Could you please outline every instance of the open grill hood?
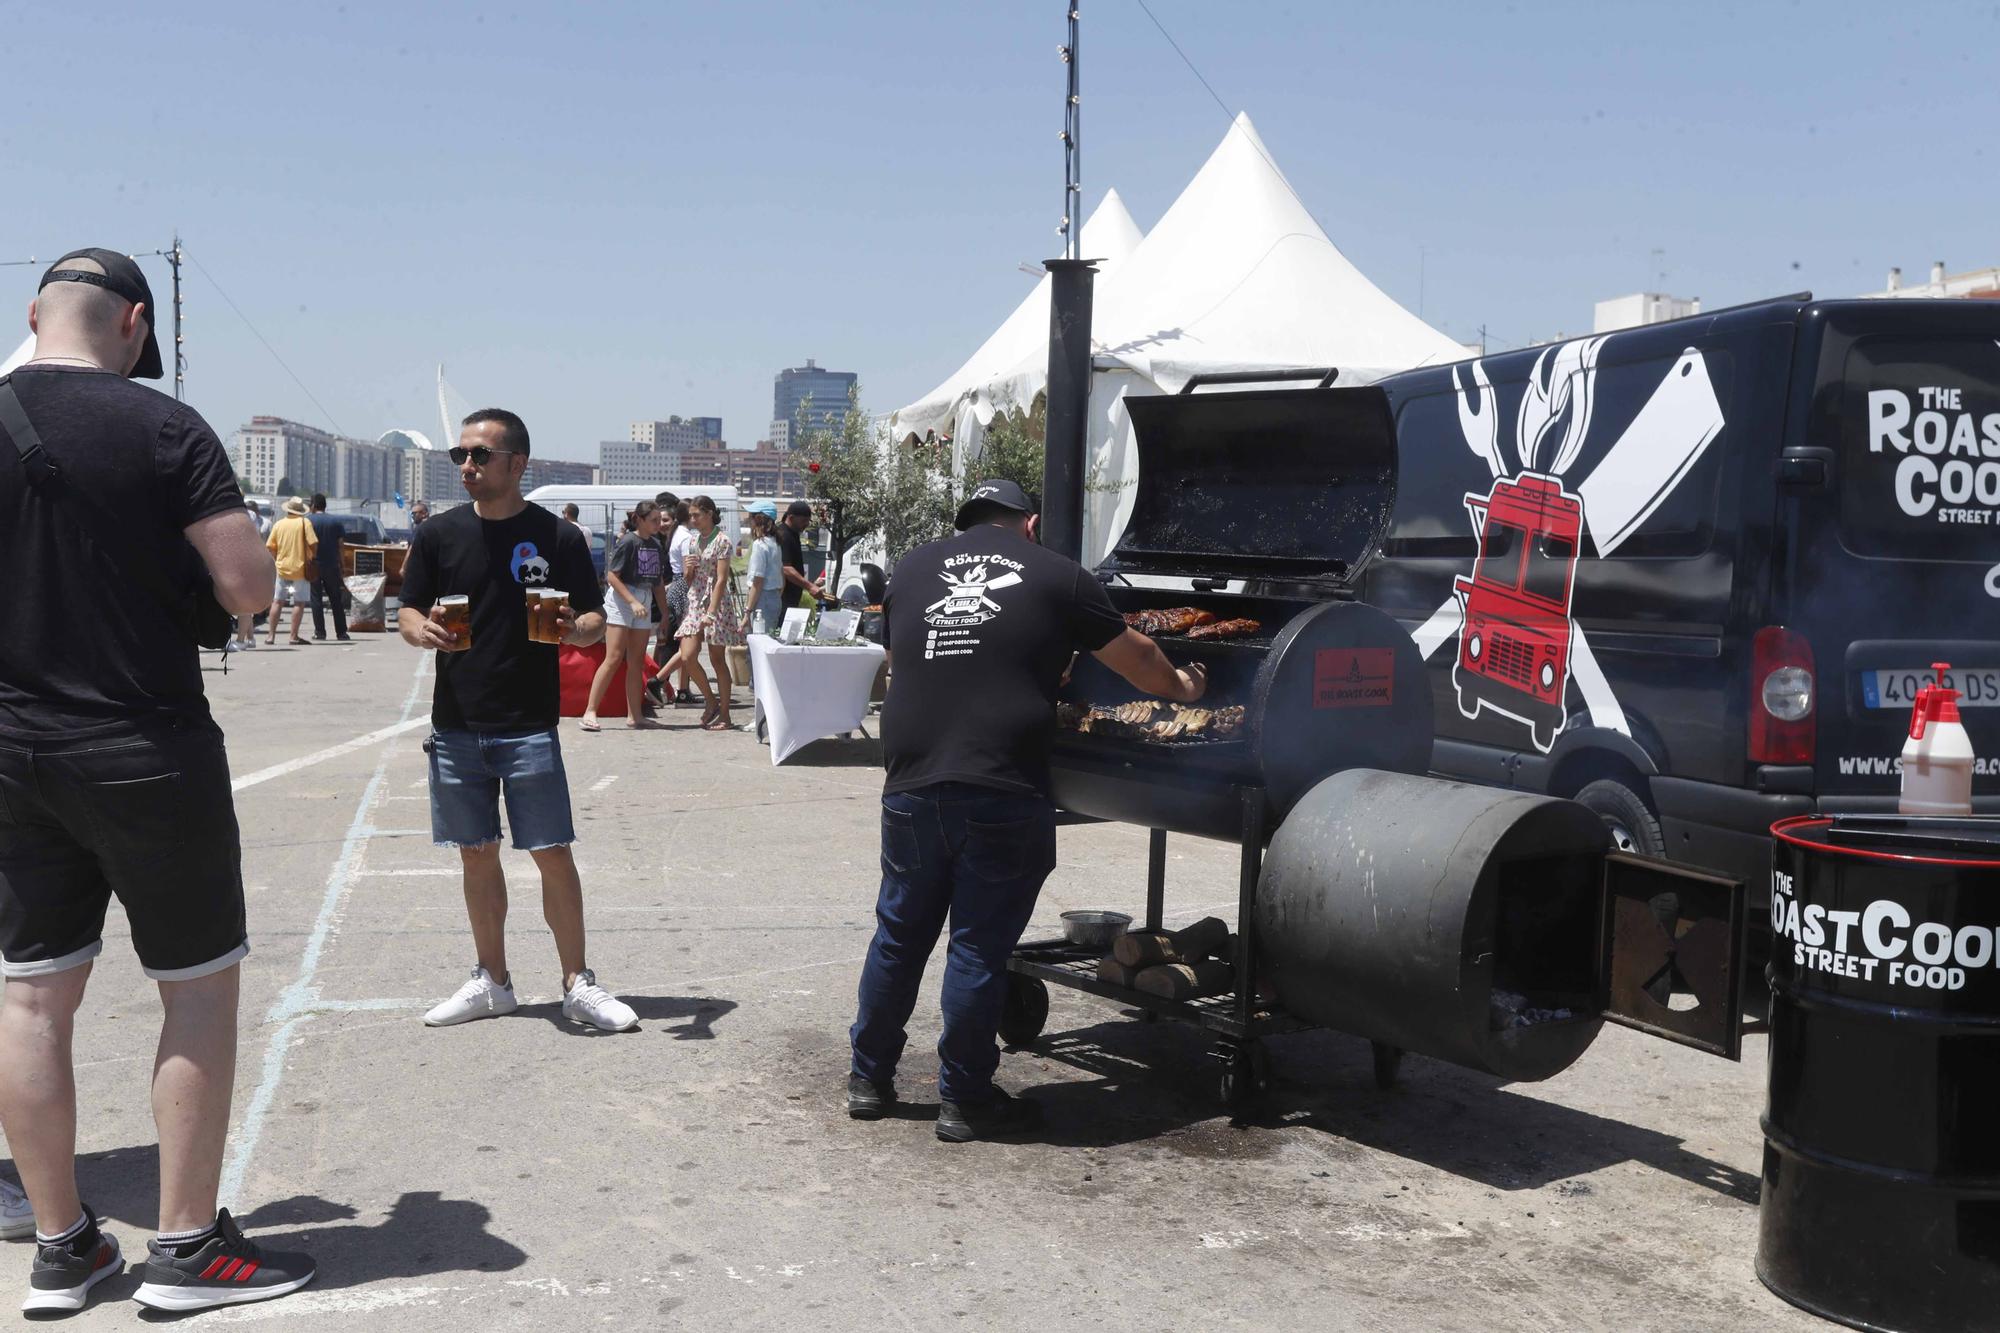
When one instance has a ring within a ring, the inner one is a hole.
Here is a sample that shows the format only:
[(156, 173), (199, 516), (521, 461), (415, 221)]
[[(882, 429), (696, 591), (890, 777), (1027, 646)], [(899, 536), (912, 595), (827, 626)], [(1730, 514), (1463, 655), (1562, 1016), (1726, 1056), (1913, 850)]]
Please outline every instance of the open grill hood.
[(1139, 472), (1130, 520), (1099, 572), (1349, 587), (1383, 541), (1396, 498), (1397, 454), (1392, 414), (1386, 393), (1377, 387), (1262, 390), (1125, 399), (1135, 430)]

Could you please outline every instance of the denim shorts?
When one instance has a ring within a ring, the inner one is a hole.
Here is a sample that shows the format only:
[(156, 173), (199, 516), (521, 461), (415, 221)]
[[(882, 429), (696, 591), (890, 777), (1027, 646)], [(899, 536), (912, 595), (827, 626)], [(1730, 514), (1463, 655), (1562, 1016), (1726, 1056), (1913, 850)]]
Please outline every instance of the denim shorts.
[(456, 730), (435, 730), (424, 744), (429, 757), (430, 803), (433, 838), (436, 845), (469, 848), (496, 844), (502, 836), (498, 810), (503, 793), (514, 849), (533, 850), (569, 845), (575, 841), (567, 779), (555, 729), (520, 733), (490, 733)]

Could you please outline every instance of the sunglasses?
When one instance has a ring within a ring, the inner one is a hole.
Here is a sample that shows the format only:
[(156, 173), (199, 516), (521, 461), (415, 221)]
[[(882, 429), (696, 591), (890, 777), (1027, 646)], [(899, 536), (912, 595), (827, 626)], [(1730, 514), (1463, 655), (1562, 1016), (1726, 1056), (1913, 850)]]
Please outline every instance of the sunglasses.
[(463, 465), (469, 457), (474, 464), (482, 467), (488, 464), (494, 454), (510, 454), (518, 451), (495, 449), (485, 446), (475, 446), (469, 449), (455, 446), (448, 449), (448, 457), (453, 465)]

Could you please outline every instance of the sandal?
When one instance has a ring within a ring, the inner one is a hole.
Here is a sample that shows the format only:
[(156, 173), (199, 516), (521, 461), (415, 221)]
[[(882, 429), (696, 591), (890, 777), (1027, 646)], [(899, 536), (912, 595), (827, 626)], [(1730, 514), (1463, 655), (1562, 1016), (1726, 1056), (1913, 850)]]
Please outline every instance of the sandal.
[(602, 727), (596, 718), (586, 716), (580, 720), (580, 730), (593, 733), (601, 732)]
[(711, 703), (705, 706), (699, 725), (703, 729), (710, 729), (710, 725), (721, 712), (719, 704)]
[(734, 724), (719, 714), (701, 723), (701, 730), (715, 732), (734, 730)]

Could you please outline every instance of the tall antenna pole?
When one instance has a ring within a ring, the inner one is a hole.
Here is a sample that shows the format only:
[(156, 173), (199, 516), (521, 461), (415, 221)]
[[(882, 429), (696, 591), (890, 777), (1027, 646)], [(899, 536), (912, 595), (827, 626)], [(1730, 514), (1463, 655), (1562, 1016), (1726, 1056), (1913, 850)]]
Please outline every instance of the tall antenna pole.
[(1065, 153), (1065, 178), (1063, 208), (1058, 234), (1065, 240), (1065, 258), (1073, 260), (1080, 258), (1080, 228), (1078, 222), (1081, 202), (1080, 89), (1080, 0), (1069, 0), (1067, 7), (1067, 42), (1059, 52), (1067, 67), (1067, 86), (1065, 104), (1065, 125), (1061, 135)]
[(171, 267), (173, 294), (173, 329), (175, 394), (176, 400), (182, 400), (184, 396), (186, 361), (184, 352), (182, 278), (182, 252), (176, 229), (167, 256)]
[(1059, 51), (1067, 66), (1064, 132), (1065, 160), (1064, 211), (1059, 233), (1064, 242), (1064, 256), (1044, 262), (1051, 277), (1042, 510), (1044, 546), (1075, 561), (1082, 557), (1084, 517), (1083, 499), (1092, 373), (1091, 336), (1095, 262), (1080, 257), (1080, 151), (1079, 0), (1067, 0), (1068, 41)]

